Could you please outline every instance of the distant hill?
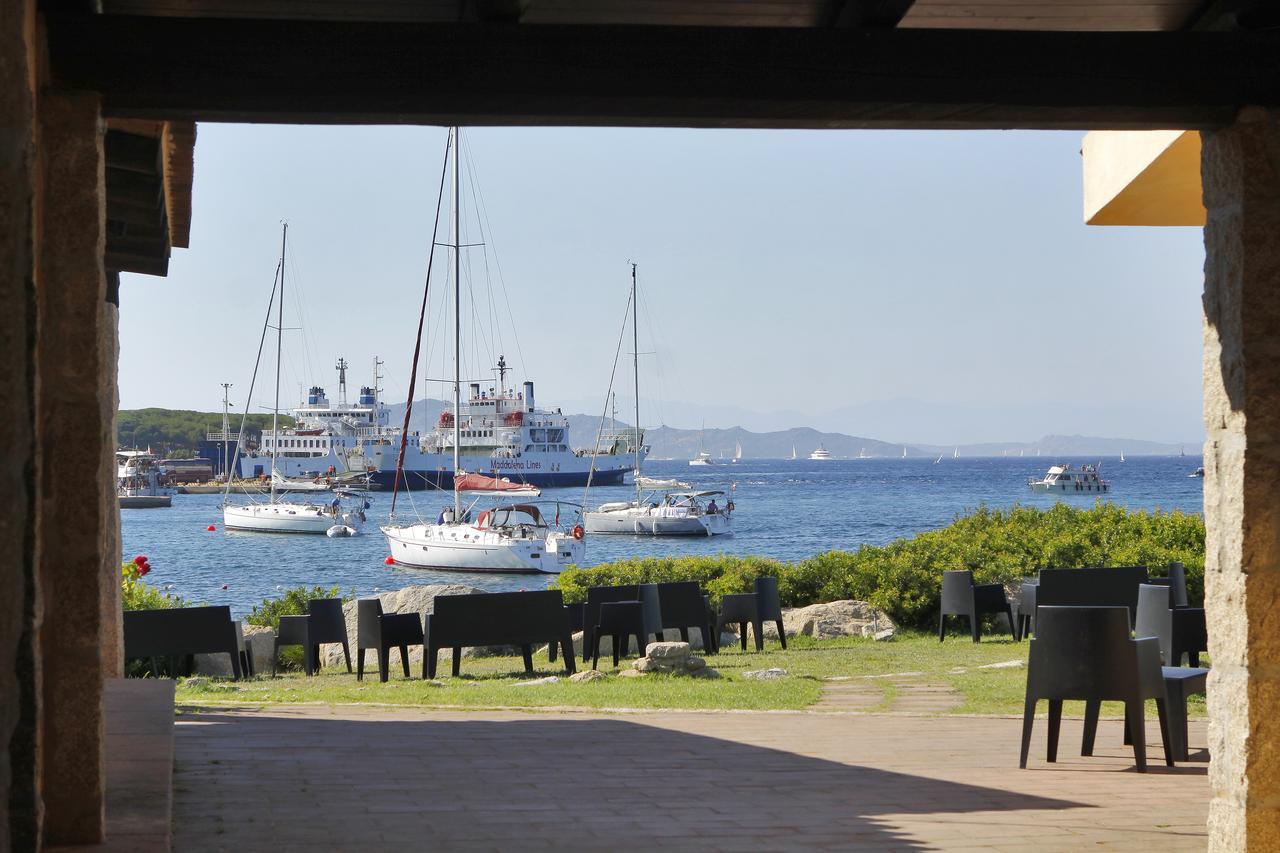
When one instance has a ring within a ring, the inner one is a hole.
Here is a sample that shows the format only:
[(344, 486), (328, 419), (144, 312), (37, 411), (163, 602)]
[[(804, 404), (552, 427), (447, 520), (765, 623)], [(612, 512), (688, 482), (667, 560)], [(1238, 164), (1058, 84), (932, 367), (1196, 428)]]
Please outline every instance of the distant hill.
[[(221, 431), (223, 414), (158, 408), (146, 408), (133, 410), (120, 410), (117, 416), (117, 443), (120, 448), (151, 448), (153, 452), (163, 456), (177, 455), (183, 452), (193, 452), (209, 431)], [(245, 432), (251, 434), (270, 429), (272, 416), (268, 414), (252, 414), (248, 418)], [(280, 422), (281, 427), (293, 425), (293, 418), (281, 415)], [(233, 414), (231, 421), (233, 431), (239, 427), (241, 417)]]
[[(794, 450), (801, 459), (822, 445), (836, 458), (873, 457), (901, 457), (905, 448), (908, 457), (933, 457), (958, 451), (961, 456), (1041, 455), (1050, 457), (1061, 456), (1175, 455), (1182, 451), (1198, 456), (1201, 446), (1169, 444), (1136, 439), (1072, 435), (1049, 435), (1033, 441), (988, 442), (953, 445), (909, 444), (837, 432), (823, 432), (806, 426), (760, 433), (739, 427), (699, 430), (663, 426), (647, 428), (646, 435), (653, 458), (691, 459), (702, 448), (714, 456), (732, 457), (739, 442), (745, 458), (785, 458)], [(222, 414), (160, 409), (121, 410), (118, 421), (120, 446), (151, 446), (156, 450), (193, 449), (207, 431), (220, 429)], [(577, 447), (592, 447), (600, 422), (599, 415), (570, 414), (570, 443)], [(435, 424), (450, 402), (428, 398), (415, 401), (410, 429), (417, 432)], [(405, 403), (387, 405), (390, 425), (397, 427), (403, 422)], [(250, 415), (250, 425), (258, 430), (270, 427), (270, 415)], [(624, 430), (630, 425), (619, 420), (617, 427)], [(282, 417), (281, 424), (292, 425), (292, 419)]]

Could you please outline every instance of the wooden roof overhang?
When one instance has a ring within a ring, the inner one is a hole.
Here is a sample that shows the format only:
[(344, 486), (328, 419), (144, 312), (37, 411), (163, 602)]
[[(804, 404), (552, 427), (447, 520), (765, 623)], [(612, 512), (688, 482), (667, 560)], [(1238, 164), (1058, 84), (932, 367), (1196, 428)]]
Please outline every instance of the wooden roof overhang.
[(107, 229), (104, 263), (109, 273), (132, 272), (163, 276), (167, 274), (171, 248), (188, 246), (191, 220), (191, 195), (195, 133), (194, 123), (113, 118), (108, 120), (104, 140)]

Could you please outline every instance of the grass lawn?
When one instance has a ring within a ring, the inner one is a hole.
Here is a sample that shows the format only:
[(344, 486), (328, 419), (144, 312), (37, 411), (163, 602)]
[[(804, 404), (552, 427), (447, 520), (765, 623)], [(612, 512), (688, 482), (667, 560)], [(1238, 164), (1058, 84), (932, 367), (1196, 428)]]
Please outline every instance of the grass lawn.
[[(936, 635), (901, 633), (892, 641), (883, 642), (852, 638), (817, 642), (807, 637), (790, 638), (788, 651), (768, 641), (764, 653), (742, 652), (736, 647), (706, 659), (723, 677), (715, 680), (653, 675), (636, 678), (618, 678), (610, 660), (601, 659), (601, 669), (611, 677), (591, 683), (569, 683), (560, 664), (551, 664), (544, 653), (534, 657), (536, 676), (559, 675), (562, 681), (552, 684), (516, 686), (528, 678), (518, 657), (463, 658), (461, 678), (450, 678), (447, 652), (441, 656), (439, 686), (420, 679), (421, 665), (411, 669), (414, 679), (404, 680), (393, 665), (391, 682), (380, 684), (375, 671), (363, 681), (331, 667), (311, 679), (297, 672), (239, 682), (205, 679), (178, 683), (178, 703), (234, 704), (244, 702), (282, 703), (315, 702), (337, 704), (362, 702), (420, 706), (619, 709), (801, 710), (818, 701), (826, 678), (845, 682), (866, 676), (919, 673), (908, 678), (924, 683), (949, 685), (962, 699), (950, 713), (1022, 715), (1026, 668), (978, 669), (981, 665), (1026, 659), (1028, 645), (1001, 635), (986, 637), (979, 645), (958, 637), (939, 644)], [(892, 710), (895, 689), (888, 679), (866, 679), (885, 696), (872, 710)], [(743, 672), (774, 667), (786, 669), (788, 677), (764, 681), (742, 678)], [(1203, 697), (1195, 697), (1188, 710), (1191, 716), (1203, 716)], [(1067, 703), (1065, 714), (1082, 715), (1083, 703)], [(1121, 715), (1119, 705), (1103, 709), (1105, 715)]]

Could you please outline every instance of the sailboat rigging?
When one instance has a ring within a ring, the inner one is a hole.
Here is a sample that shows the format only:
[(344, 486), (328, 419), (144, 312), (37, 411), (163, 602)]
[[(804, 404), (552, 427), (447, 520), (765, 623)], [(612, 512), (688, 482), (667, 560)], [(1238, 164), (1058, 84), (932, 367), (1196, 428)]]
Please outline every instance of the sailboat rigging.
[[(557, 502), (554, 520), (549, 524), (538, 505), (517, 498), (537, 491), (495, 478), (467, 474), (461, 467), (462, 419), (461, 268), (460, 141), (460, 128), (452, 127), (446, 147), (446, 172), (450, 154), (452, 159), (453, 239), (449, 245), (453, 252), (454, 364), (452, 414), (453, 506), (442, 511), (434, 524), (422, 521), (398, 525), (393, 514), (382, 530), (395, 563), (412, 567), (469, 572), (526, 573), (558, 573), (570, 565), (580, 564), (585, 556), (584, 531), (580, 525), (567, 532), (560, 528), (561, 507)], [(402, 482), (407, 428), (402, 436), (394, 482)], [(419, 345), (425, 318), (430, 280), (429, 268), (419, 322)], [(531, 392), (519, 414), (521, 420), (534, 412)], [(463, 508), (463, 492), (478, 495), (475, 501)], [(415, 382), (419, 348), (416, 348), (410, 383)], [(472, 510), (486, 498), (485, 508), (473, 517)], [(445, 176), (442, 172), (440, 196), (443, 200)], [(438, 227), (441, 205), (438, 200), (436, 222)], [(431, 258), (436, 241), (433, 234)]]

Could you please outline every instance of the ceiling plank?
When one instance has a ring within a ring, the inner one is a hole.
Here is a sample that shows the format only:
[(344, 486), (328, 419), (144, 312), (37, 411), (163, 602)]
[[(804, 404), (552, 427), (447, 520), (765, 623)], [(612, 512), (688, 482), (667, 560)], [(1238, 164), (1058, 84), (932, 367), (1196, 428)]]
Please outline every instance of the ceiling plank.
[(1280, 105), (1280, 32), (1055, 33), (909, 29), (739, 28), (441, 24), (162, 18), (105, 15), (48, 17), (50, 65), (54, 86), (101, 91), (105, 115), (138, 118), (267, 122), (513, 125), (646, 125), (712, 127), (1076, 128), (1084, 129), (1205, 128), (1229, 123), (1242, 104)]
[(837, 27), (890, 28), (897, 27), (917, 0), (835, 0), (830, 5), (827, 18), (830, 26)]

